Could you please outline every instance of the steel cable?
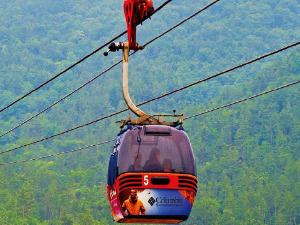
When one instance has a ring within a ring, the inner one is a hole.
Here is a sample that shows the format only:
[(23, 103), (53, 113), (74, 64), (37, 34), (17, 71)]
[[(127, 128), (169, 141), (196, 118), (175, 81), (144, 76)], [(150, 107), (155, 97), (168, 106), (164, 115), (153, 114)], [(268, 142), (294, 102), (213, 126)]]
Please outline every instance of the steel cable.
[[(46, 108), (38, 113), (29, 118), (21, 123), (2, 134), (1, 133), (0, 138), (8, 134), (23, 125), (30, 121), (51, 108), (57, 104), (70, 96), (84, 87), (101, 76), (102, 75), (110, 70), (122, 62), (123, 61), (119, 61), (113, 65), (87, 82), (65, 96), (51, 105)], [(158, 36), (149, 41), (145, 44), (142, 46), (145, 47), (153, 42), (166, 34), (184, 23), (185, 22), (197, 15), (201, 12), (207, 9), (214, 4), (220, 0), (218, 0), (211, 3), (198, 11), (187, 18), (183, 20), (171, 28), (167, 30)], [(154, 11), (155, 12), (150, 15), (152, 15), (161, 9), (170, 2), (173, 0), (168, 0), (170, 1), (167, 1)], [(130, 57), (132, 55), (137, 52), (130, 53)]]
[(53, 157), (61, 155), (75, 152), (87, 149), (93, 147), (103, 145), (107, 143), (109, 143), (115, 141), (115, 139), (112, 139), (110, 140), (96, 144), (91, 145), (76, 149), (64, 152), (61, 152), (45, 156), (34, 158), (30, 158), (32, 159), (18, 161), (6, 163), (1, 163), (0, 166), (7, 165), (15, 164), (20, 163), (32, 161), (34, 161), (47, 158)]
[[(300, 81), (297, 81), (290, 83), (280, 87), (263, 92), (259, 94), (233, 102), (216, 108), (197, 114), (187, 117), (183, 120), (187, 120), (193, 118), (210, 113), (214, 111), (228, 107), (245, 101), (248, 100), (256, 98), (266, 94), (280, 90), (291, 86), (296, 84), (300, 83)], [(112, 139), (107, 141), (92, 145), (91, 145), (77, 149), (72, 150), (64, 152), (61, 152), (45, 156), (35, 158), (24, 160), (11, 162), (5, 163), (1, 163), (0, 166), (8, 165), (38, 160), (57, 156), (74, 152), (86, 149), (93, 147), (98, 146), (115, 141), (117, 139)]]
[[(122, 62), (123, 61), (119, 61), (117, 62), (107, 69), (82, 85), (65, 96), (52, 104), (36, 114), (22, 122), (16, 126), (7, 131), (0, 135), (0, 138), (8, 134), (18, 128), (22, 126), (33, 119), (37, 117), (41, 114), (50, 109), (62, 101), (75, 93), (84, 87), (98, 78), (116, 66)], [(151, 15), (152, 16), (153, 15), (160, 10), (165, 6), (173, 0), (168, 0), (156, 9)], [(128, 32), (126, 30), (116, 37), (118, 38)], [(91, 52), (90, 56), (100, 50), (99, 48), (92, 53)], [(112, 42), (117, 39), (115, 38), (110, 41)], [(134, 52), (130, 54), (130, 56), (134, 54), (136, 52)], [(144, 22), (147, 18), (143, 20)], [(149, 44), (148, 42), (147, 46)]]
[[(191, 87), (197, 84), (207, 81), (211, 79), (219, 76), (250, 64), (263, 59), (270, 56), (278, 53), (287, 49), (297, 46), (300, 42), (296, 42), (296, 43), (287, 46), (280, 49), (264, 55), (257, 58), (251, 60), (247, 62), (234, 67), (206, 78), (195, 82), (175, 90), (159, 96), (155, 98), (145, 101), (136, 106), (140, 106), (151, 102), (167, 96), (183, 90)], [(95, 120), (87, 123), (67, 130), (50, 136), (44, 138), (33, 142), (16, 147), (5, 151), (0, 152), (0, 154), (3, 154), (9, 152), (41, 142), (52, 138), (78, 129), (92, 124), (100, 121), (114, 116), (127, 111), (128, 110), (130, 109), (127, 108), (122, 110)]]
[(217, 107), (213, 109), (208, 110), (204, 112), (199, 113), (185, 118), (183, 119), (186, 120), (203, 115), (207, 114), (214, 111), (228, 107), (245, 101), (262, 96), (263, 95), (268, 94), (272, 92), (277, 91), (284, 88), (300, 83), (300, 81), (296, 81), (291, 83), (290, 83), (280, 87), (263, 92), (259, 94), (257, 94), (253, 96), (236, 101), (219, 107)]
[[(75, 63), (70, 66), (64, 70), (57, 74), (53, 77), (27, 93), (21, 97), (17, 99), (0, 110), (0, 112), (2, 112), (15, 104), (33, 93), (52, 81), (59, 77), (63, 74), (70, 70), (77, 65), (81, 63), (96, 53), (125, 34), (127, 33), (127, 30), (124, 31), (115, 37), (98, 48)], [(138, 25), (145, 21), (145, 20), (149, 18), (153, 15), (159, 11), (169, 3), (173, 0), (168, 0), (161, 5), (155, 10), (151, 14), (150, 16), (146, 18), (140, 23)]]

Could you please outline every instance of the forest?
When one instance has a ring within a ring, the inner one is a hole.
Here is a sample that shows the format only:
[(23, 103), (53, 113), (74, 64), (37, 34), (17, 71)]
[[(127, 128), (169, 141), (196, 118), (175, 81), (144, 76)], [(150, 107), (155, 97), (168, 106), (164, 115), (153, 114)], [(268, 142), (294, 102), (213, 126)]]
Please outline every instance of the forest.
[[(222, 224), (235, 225), (250, 224), (293, 225), (300, 224), (300, 88), (299, 84), (185, 121), (183, 125), (191, 141), (197, 163), (198, 192), (190, 217), (184, 224)], [(300, 41), (300, 5), (298, 0), (233, 0), (219, 2), (129, 58), (129, 91), (134, 102), (139, 103), (215, 74), (291, 44)], [(60, 72), (126, 29), (126, 24), (123, 12), (123, 1), (69, 0), (0, 0), (0, 110), (7, 105)], [(106, 191), (106, 182), (108, 162), (113, 142), (64, 155), (28, 162), (0, 166), (0, 224), (40, 224), (47, 225), (116, 224), (112, 217)], [(300, 48), (297, 46), (244, 67), (142, 106), (142, 110), (152, 115), (158, 113), (182, 113), (187, 117), (299, 80), (300, 76)], [(122, 93), (121, 64), (114, 68), (66, 99), (22, 126), (0, 138), (0, 148), (1, 152), (56, 134), (126, 108)], [(122, 56), (119, 51), (104, 58), (102, 50), (26, 98), (0, 113), (0, 136), (6, 132), (36, 114), (120, 60)], [(0, 164), (9, 162), (20, 161), (75, 149), (115, 138), (120, 130), (115, 121), (127, 118), (128, 112), (120, 114), (39, 143), (0, 155)], [(145, 43), (211, 2), (207, 0), (174, 0), (136, 30), (139, 44)], [(154, 7), (158, 7), (165, 0), (153, 0)], [(123, 41), (128, 37), (124, 36), (117, 41)]]

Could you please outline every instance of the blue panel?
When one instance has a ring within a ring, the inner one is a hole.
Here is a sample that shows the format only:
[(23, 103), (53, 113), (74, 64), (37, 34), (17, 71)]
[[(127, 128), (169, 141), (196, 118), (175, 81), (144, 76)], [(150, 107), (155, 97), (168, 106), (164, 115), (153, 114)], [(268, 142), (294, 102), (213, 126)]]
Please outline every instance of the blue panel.
[(110, 177), (111, 171), (111, 158), (113, 157), (110, 157), (109, 165), (108, 168), (107, 181), (107, 185), (111, 186), (112, 188), (111, 183), (111, 175)]
[(182, 196), (178, 190), (153, 189), (145, 189), (143, 192), (138, 194), (139, 195), (139, 199), (144, 203), (144, 206), (146, 210), (146, 215), (184, 215), (189, 216), (192, 207), (189, 201)]
[[(177, 216), (188, 217), (191, 211), (195, 196), (193, 191), (185, 191), (181, 192), (177, 190), (159, 189), (136, 189), (137, 193), (137, 197), (140, 203), (138, 203), (142, 206), (139, 212), (139, 214), (144, 212), (141, 211), (144, 207), (145, 216)], [(129, 201), (130, 197), (130, 192), (127, 190), (121, 192), (119, 196), (121, 206), (125, 203), (125, 207), (128, 203), (130, 205)], [(126, 214), (135, 215), (136, 212), (130, 212), (131, 208), (127, 208), (125, 211)]]
[[(108, 168), (107, 183), (109, 186), (113, 187), (113, 182), (114, 184), (113, 179), (113, 156), (110, 156), (110, 159)], [(112, 149), (112, 154), (114, 150), (114, 146)]]
[(113, 164), (114, 168), (114, 174), (113, 178), (114, 177), (113, 181), (114, 183), (118, 175), (117, 172), (117, 167), (118, 155), (118, 151), (115, 156), (114, 165)]
[(111, 172), (112, 180), (113, 184), (116, 178), (115, 177), (115, 165), (116, 157), (114, 157), (117, 155), (115, 155), (113, 156), (112, 157), (112, 169)]

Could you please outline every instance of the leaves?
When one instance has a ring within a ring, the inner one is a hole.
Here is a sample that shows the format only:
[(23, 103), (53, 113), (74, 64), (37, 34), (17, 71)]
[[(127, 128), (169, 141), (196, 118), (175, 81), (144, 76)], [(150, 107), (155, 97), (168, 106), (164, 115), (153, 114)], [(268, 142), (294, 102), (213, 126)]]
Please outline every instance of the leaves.
[[(193, 146), (197, 163), (199, 190), (190, 218), (185, 224), (299, 224), (300, 122), (299, 85), (280, 91), (196, 118), (186, 121), (184, 125)], [(141, 102), (209, 76), (296, 41), (299, 24), (299, 7), (296, 0), (248, 1), (249, 0), (222, 1), (130, 58), (130, 93), (135, 103)], [(55, 0), (1, 1), (0, 16), (0, 109), (22, 95), (58, 73), (124, 30), (125, 24), (121, 2), (85, 0), (61, 1)], [(74, 153), (38, 161), (0, 167), (0, 224), (113, 224), (106, 192), (106, 175), (111, 146), (106, 145)], [(145, 111), (155, 114), (160, 112), (171, 113), (174, 108), (188, 116), (238, 100), (299, 79), (300, 73), (300, 51), (296, 48), (211, 80), (142, 107)], [(52, 135), (112, 113), (125, 107), (121, 90), (121, 66), (118, 66), (45, 113), (0, 139), (1, 151)], [(118, 53), (105, 58), (100, 53), (93, 56), (56, 80), (4, 112), (0, 116), (0, 128), (1, 134), (34, 115), (121, 59)], [(43, 142), (0, 156), (0, 163), (32, 158), (70, 150), (113, 138), (120, 131), (115, 121), (128, 117), (127, 112), (120, 115)], [(182, 0), (171, 3), (143, 25), (138, 27), (138, 39), (141, 45), (210, 1)], [(155, 7), (162, 2), (157, 1)]]

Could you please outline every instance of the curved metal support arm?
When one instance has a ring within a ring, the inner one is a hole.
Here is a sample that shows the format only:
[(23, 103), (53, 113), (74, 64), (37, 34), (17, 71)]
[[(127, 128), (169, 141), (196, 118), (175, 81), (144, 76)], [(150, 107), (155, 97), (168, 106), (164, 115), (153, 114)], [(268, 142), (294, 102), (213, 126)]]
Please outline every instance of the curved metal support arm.
[(128, 67), (129, 49), (129, 44), (128, 42), (124, 42), (123, 45), (123, 61), (122, 76), (122, 80), (123, 96), (128, 107), (134, 114), (140, 117), (147, 115), (135, 105), (132, 101), (129, 95), (128, 88)]

